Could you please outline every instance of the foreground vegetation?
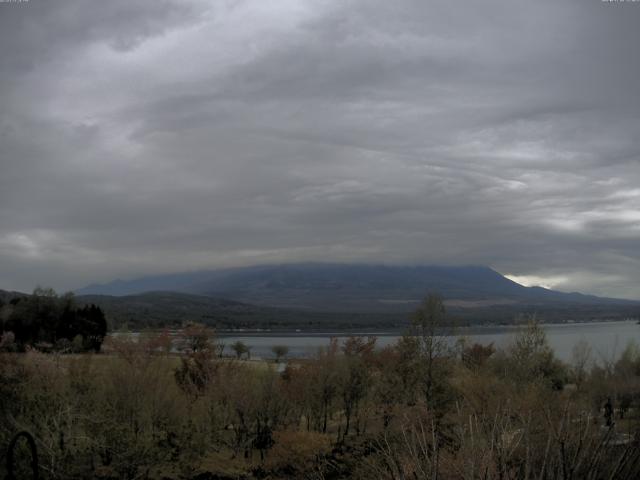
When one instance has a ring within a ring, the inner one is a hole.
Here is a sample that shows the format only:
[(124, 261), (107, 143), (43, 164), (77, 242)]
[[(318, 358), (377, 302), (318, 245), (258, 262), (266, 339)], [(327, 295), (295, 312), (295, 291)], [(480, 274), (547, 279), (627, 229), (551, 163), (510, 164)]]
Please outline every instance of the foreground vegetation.
[[(639, 478), (640, 468), (638, 401), (640, 397), (640, 348), (630, 344), (619, 360), (593, 362), (587, 344), (577, 345), (571, 365), (556, 360), (541, 328), (531, 321), (504, 351), (460, 340), (455, 346), (444, 342), (434, 333), (445, 317), (440, 297), (430, 296), (415, 314), (412, 331), (392, 346), (377, 350), (375, 338), (353, 337), (339, 345), (335, 340), (311, 359), (291, 363), (280, 373), (273, 363), (224, 358), (212, 332), (203, 326), (189, 326), (180, 337), (181, 355), (171, 354), (172, 340), (167, 334), (108, 339), (101, 354), (46, 354), (35, 351), (0, 354), (0, 446), (4, 448), (18, 431), (27, 430), (35, 436), (42, 479), (240, 478), (525, 479)], [(26, 479), (29, 459), (20, 442), (15, 464)]]

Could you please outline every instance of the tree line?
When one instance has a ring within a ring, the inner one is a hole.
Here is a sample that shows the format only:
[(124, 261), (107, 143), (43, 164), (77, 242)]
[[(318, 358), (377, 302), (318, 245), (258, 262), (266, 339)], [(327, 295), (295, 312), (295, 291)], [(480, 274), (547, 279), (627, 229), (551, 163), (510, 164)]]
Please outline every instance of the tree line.
[(0, 349), (7, 350), (23, 351), (28, 348), (37, 348), (44, 351), (99, 351), (107, 332), (107, 324), (105, 316), (101, 308), (95, 305), (76, 306), (72, 293), (59, 296), (53, 289), (35, 288), (33, 295), (17, 296), (4, 303), (0, 303)]

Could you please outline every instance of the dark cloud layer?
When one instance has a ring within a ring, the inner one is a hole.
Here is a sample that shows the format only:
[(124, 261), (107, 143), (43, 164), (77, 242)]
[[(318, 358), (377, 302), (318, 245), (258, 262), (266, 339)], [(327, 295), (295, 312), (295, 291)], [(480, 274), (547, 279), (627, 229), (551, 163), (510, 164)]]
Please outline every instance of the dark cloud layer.
[(38, 283), (65, 289), (119, 277), (211, 267), (306, 260), (402, 263), (486, 264), (523, 281), (613, 296), (640, 298), (640, 54), (640, 3), (599, 1), (533, 2), (366, 1), (274, 2), (176, 0), (87, 2), (82, 0), (32, 1), (0, 4), (0, 252), (0, 288), (29, 289)]

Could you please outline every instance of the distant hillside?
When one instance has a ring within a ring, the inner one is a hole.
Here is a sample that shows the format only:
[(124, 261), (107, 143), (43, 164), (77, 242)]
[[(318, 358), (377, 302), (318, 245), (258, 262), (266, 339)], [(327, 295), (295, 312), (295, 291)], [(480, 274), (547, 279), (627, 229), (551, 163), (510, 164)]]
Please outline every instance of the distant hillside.
[(11, 291), (0, 290), (0, 303), (6, 303), (17, 297), (23, 297), (27, 296), (27, 294), (19, 292)]
[[(97, 304), (104, 310), (111, 330), (126, 328), (135, 330), (149, 328), (177, 328), (189, 322), (203, 323), (221, 329), (255, 328), (272, 329), (336, 330), (381, 328), (386, 329), (402, 329), (408, 326), (411, 317), (410, 312), (377, 312), (373, 313), (302, 310), (259, 306), (198, 295), (170, 292), (149, 292), (130, 296), (103, 296), (95, 295), (77, 296), (76, 301), (80, 304)], [(481, 305), (460, 307), (453, 304), (447, 307), (448, 318), (458, 325), (488, 323), (511, 324), (519, 318), (534, 314), (540, 321), (549, 322), (581, 321), (621, 319), (637, 316), (640, 309), (634, 305), (581, 305), (575, 304), (537, 305), (503, 304), (499, 305)]]
[(525, 287), (510, 280), (488, 267), (478, 266), (451, 267), (447, 266), (396, 266), (317, 264), (291, 264), (228, 269), (146, 277), (129, 281), (116, 281), (102, 285), (94, 285), (78, 290), (77, 294), (132, 295), (150, 291), (173, 291), (227, 299), (255, 305), (312, 311), (397, 313), (413, 310), (427, 292), (440, 292), (452, 307), (459, 309), (468, 308), (507, 307), (512, 310), (523, 305), (545, 307), (634, 305), (636, 302), (554, 291), (538, 287)]
[[(404, 310), (368, 312), (325, 310), (284, 308), (261, 306), (207, 296), (161, 291), (124, 296), (92, 295), (77, 295), (76, 302), (79, 306), (93, 304), (100, 306), (105, 313), (111, 331), (123, 328), (134, 330), (168, 328), (178, 328), (189, 322), (203, 323), (221, 329), (294, 329), (330, 331), (339, 330), (403, 329), (409, 324), (412, 308), (405, 304), (401, 305)], [(517, 303), (512, 301), (496, 302), (491, 301), (449, 300), (447, 304), (447, 317), (457, 325), (466, 325), (483, 323), (512, 324), (520, 318), (535, 314), (540, 321), (551, 322), (610, 320), (638, 317), (640, 306), (636, 303), (607, 303), (597, 304), (562, 303), (534, 304)], [(0, 305), (17, 296), (27, 296), (26, 293), (0, 291)], [(0, 318), (4, 311), (0, 306)]]
[(373, 327), (402, 327), (408, 324), (408, 316), (404, 314), (386, 314), (342, 313), (307, 311), (258, 306), (204, 296), (172, 292), (149, 292), (128, 296), (81, 295), (76, 297), (77, 304), (96, 304), (104, 310), (112, 330), (123, 328), (133, 329), (154, 328), (178, 328), (189, 322), (203, 323), (220, 329), (257, 328), (279, 329), (296, 328), (356, 328), (364, 326)]

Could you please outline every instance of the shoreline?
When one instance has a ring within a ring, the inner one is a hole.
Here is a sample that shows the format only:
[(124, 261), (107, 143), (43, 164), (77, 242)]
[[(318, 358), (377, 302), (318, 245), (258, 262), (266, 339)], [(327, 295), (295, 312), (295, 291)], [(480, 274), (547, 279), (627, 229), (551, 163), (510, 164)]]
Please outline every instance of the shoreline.
[[(383, 337), (404, 335), (411, 326), (407, 325), (406, 327), (388, 328), (347, 328), (343, 329), (333, 328), (322, 329), (316, 328), (305, 329), (301, 328), (272, 329), (258, 328), (218, 329), (212, 328), (218, 337), (235, 337), (239, 336), (246, 337), (319, 337), (334, 336), (338, 337), (353, 336), (376, 336)], [(473, 332), (486, 332), (516, 329), (526, 325), (526, 322), (508, 324), (498, 323), (486, 323), (474, 325), (446, 326), (440, 330), (453, 330), (453, 336)], [(541, 327), (574, 327), (582, 325), (599, 325), (633, 323), (638, 323), (639, 319), (629, 318), (624, 320), (616, 319), (607, 320), (603, 319), (588, 321), (540, 322)], [(166, 330), (171, 335), (178, 335), (183, 329), (149, 329), (126, 331), (119, 331), (109, 332), (107, 335), (161, 333)]]

